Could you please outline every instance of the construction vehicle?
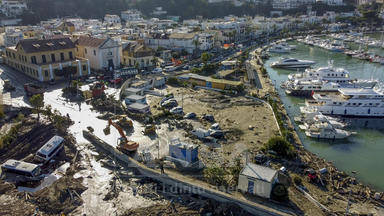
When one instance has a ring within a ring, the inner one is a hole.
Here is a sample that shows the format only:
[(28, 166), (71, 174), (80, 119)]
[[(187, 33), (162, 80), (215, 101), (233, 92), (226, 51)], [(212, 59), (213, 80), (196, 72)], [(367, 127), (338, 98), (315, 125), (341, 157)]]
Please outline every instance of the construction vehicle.
[(155, 134), (156, 133), (156, 129), (155, 125), (146, 125), (144, 131), (143, 129), (143, 133), (144, 135), (148, 135)]
[(16, 89), (13, 85), (12, 87), (10, 80), (4, 80), (4, 90), (9, 91), (13, 91)]
[(122, 128), (125, 130), (128, 130), (133, 128), (133, 122), (131, 120), (127, 119), (127, 116), (123, 115), (121, 116), (119, 116), (117, 124)]
[(30, 96), (38, 94), (43, 94), (45, 91), (46, 90), (42, 87), (32, 83), (28, 83), (24, 84), (24, 89), (26, 92), (28, 96)]
[(104, 83), (100, 82), (98, 82), (96, 83), (90, 87), (91, 93), (92, 91), (92, 96), (93, 98), (97, 98), (101, 97), (106, 94), (104, 93), (105, 87)]
[(117, 147), (118, 150), (126, 154), (132, 153), (138, 149), (139, 145), (138, 143), (133, 141), (129, 141), (128, 139), (124, 133), (123, 129), (117, 124), (112, 121), (110, 118), (108, 121), (108, 127), (113, 126), (116, 128), (121, 136), (119, 140), (121, 140), (120, 141)]

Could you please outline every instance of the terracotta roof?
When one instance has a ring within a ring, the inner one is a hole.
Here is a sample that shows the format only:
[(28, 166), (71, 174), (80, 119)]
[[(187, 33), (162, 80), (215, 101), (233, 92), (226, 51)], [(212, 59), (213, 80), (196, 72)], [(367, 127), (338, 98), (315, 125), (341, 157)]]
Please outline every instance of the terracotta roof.
[(19, 41), (17, 46), (22, 46), (23, 50), (27, 53), (42, 52), (47, 51), (51, 51), (65, 49), (70, 49), (75, 48), (75, 44), (69, 39), (71, 38), (56, 38), (54, 39), (29, 39), (21, 40)]
[(77, 44), (81, 46), (94, 47), (99, 47), (108, 39), (101, 39), (88, 36), (80, 36), (76, 43)]

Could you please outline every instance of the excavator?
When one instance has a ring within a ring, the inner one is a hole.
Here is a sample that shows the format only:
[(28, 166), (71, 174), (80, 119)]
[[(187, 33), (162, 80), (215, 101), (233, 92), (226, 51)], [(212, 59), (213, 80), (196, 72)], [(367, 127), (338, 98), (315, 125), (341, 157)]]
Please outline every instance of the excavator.
[(118, 144), (117, 149), (126, 154), (132, 153), (138, 149), (139, 145), (138, 143), (133, 141), (129, 141), (125, 134), (124, 133), (123, 129), (117, 124), (115, 123), (110, 119), (108, 121), (108, 127), (113, 126), (116, 128), (121, 136), (119, 146)]

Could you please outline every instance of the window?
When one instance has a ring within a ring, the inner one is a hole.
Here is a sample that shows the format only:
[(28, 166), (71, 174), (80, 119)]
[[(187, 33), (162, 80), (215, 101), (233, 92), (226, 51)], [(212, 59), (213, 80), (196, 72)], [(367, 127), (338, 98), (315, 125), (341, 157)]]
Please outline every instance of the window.
[(87, 48), (85, 48), (85, 54), (87, 54)]
[(82, 69), (83, 67), (83, 71), (86, 71), (87, 68), (86, 65), (83, 65)]
[(62, 61), (64, 61), (64, 53), (60, 53), (61, 62)]
[(53, 54), (55, 53), (51, 54), (51, 58), (52, 62), (53, 62), (57, 61), (55, 59), (55, 54)]
[(33, 64), (37, 64), (36, 57), (37, 56), (31, 56), (31, 63)]
[(73, 59), (73, 57), (72, 52), (69, 52), (69, 58), (72, 59)]
[(96, 50), (93, 50), (94, 55), (96, 56)]
[(44, 55), (42, 55), (42, 62), (45, 63), (46, 63), (46, 56)]
[(45, 77), (48, 77), (48, 70), (43, 71), (45, 72)]

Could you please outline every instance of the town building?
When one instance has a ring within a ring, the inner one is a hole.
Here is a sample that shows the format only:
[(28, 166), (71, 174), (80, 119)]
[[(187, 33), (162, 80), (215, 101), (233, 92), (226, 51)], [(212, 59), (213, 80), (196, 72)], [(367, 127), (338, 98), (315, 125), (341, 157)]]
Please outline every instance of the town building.
[(20, 40), (15, 47), (10, 47), (6, 48), (5, 57), (5, 64), (15, 69), (36, 80), (43, 82), (62, 79), (68, 77), (78, 77), (88, 75), (90, 74), (89, 61), (84, 58), (75, 58), (76, 45), (68, 38), (59, 38), (57, 39), (45, 39), (41, 40), (37, 39), (30, 39)]
[(172, 33), (174, 34), (166, 35), (156, 34), (149, 37), (145, 38), (145, 45), (153, 49), (157, 49), (160, 47), (177, 51), (181, 51), (184, 50), (189, 53), (193, 53), (193, 52), (196, 48), (194, 41), (199, 39), (198, 38), (198, 34), (196, 33)]
[(114, 25), (121, 24), (121, 20), (119, 16), (118, 15), (106, 14), (104, 17), (104, 23), (108, 25)]
[(154, 61), (153, 63), (154, 56), (154, 52), (151, 48), (147, 47), (141, 42), (137, 42), (135, 43), (131, 43), (126, 46), (123, 50), (122, 60), (122, 64), (125, 66), (134, 67), (138, 66), (137, 67), (141, 69), (146, 69), (154, 66)]
[(122, 11), (121, 14), (121, 20), (125, 21), (125, 22), (142, 21), (144, 20), (140, 11), (136, 10), (129, 10), (125, 11)]
[(116, 68), (120, 67), (121, 44), (117, 41), (110, 38), (104, 39), (106, 38), (98, 38), (87, 36), (80, 36), (76, 42), (76, 56), (79, 57), (89, 59), (91, 69), (98, 71), (103, 70), (108, 70), (112, 71)]
[(5, 16), (10, 17), (21, 15), (24, 11), (28, 9), (26, 2), (22, 0), (2, 0), (0, 3), (0, 12), (4, 14)]
[(251, 163), (247, 163), (241, 171), (239, 175), (238, 185), (238, 189), (243, 192), (245, 192), (266, 198), (270, 198), (272, 190), (274, 184), (278, 182), (278, 171), (267, 167)]
[(213, 48), (215, 43), (214, 39), (214, 35), (209, 33), (202, 33), (198, 35), (199, 45), (200, 43), (199, 49), (203, 51), (205, 51), (209, 50)]

